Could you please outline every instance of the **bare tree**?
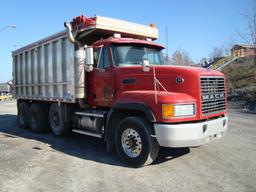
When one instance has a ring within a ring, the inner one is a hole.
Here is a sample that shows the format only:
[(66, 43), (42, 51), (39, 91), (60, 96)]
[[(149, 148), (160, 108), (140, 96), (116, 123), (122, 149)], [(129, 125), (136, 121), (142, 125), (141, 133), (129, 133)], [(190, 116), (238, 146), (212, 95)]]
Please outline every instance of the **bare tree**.
[(247, 31), (243, 33), (239, 32), (238, 33), (239, 37), (245, 42), (244, 43), (250, 44), (256, 46), (256, 0), (252, 0), (252, 4), (251, 9), (246, 11), (243, 15), (244, 18), (247, 24)]
[(187, 52), (183, 50), (176, 50), (173, 54), (171, 60), (171, 64), (176, 65), (181, 65), (190, 66), (195, 64), (192, 60)]
[[(256, 47), (256, 0), (251, 0), (251, 4), (249, 7), (249, 8), (243, 15), (244, 18), (246, 23), (247, 23), (247, 31), (244, 33), (238, 33), (238, 34), (242, 40), (246, 43), (254, 46), (255, 49)], [(249, 57), (248, 56), (245, 62), (246, 64), (251, 65), (255, 63), (255, 53), (252, 57), (252, 59)]]
[(209, 62), (208, 58), (204, 57), (202, 57), (199, 62), (199, 65), (202, 66), (207, 66)]
[(224, 51), (225, 53), (223, 46), (219, 46), (221, 47), (214, 47), (212, 51), (209, 56), (211, 61), (215, 61), (213, 60), (220, 58), (224, 56)]

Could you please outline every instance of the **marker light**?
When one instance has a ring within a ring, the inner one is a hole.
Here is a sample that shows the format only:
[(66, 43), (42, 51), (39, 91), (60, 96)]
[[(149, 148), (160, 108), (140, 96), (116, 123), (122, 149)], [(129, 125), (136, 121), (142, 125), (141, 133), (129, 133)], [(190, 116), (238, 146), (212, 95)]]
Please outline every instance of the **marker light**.
[(155, 24), (150, 24), (150, 27), (155, 28)]

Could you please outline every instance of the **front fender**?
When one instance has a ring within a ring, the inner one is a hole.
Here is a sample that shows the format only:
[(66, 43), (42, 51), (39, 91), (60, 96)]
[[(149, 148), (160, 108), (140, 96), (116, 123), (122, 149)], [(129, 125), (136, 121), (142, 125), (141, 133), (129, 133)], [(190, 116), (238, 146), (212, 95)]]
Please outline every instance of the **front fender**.
[[(196, 99), (189, 95), (184, 93), (171, 92), (159, 91), (156, 92), (151, 90), (143, 90), (141, 91), (129, 91), (123, 92), (119, 95), (117, 103), (142, 103), (149, 108), (152, 112), (155, 118), (156, 123), (157, 122), (180, 122), (185, 120), (181, 118), (169, 120), (163, 119), (162, 118), (162, 104), (171, 104), (194, 103), (198, 106)], [(187, 121), (194, 120), (198, 117), (194, 117), (191, 119), (186, 118)], [(197, 115), (199, 115), (199, 111), (198, 110)]]

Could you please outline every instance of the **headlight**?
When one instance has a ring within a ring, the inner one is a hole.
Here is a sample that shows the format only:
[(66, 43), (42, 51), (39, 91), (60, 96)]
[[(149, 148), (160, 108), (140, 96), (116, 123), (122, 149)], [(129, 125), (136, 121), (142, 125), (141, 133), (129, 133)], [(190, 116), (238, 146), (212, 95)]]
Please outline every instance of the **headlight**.
[(163, 119), (167, 119), (175, 117), (179, 117), (194, 116), (195, 114), (195, 104), (163, 104), (162, 107), (162, 115)]

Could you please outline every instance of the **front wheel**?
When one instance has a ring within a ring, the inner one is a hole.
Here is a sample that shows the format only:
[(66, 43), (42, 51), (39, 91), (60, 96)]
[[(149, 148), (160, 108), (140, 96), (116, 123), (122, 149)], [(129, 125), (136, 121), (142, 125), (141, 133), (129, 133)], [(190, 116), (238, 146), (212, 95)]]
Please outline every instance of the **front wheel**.
[(132, 166), (137, 167), (145, 166), (150, 164), (157, 158), (159, 150), (159, 145), (156, 138), (152, 137), (153, 132), (153, 128), (151, 124), (144, 119), (140, 117), (126, 117), (119, 123), (115, 137), (115, 144), (117, 152), (120, 158), (127, 163)]

